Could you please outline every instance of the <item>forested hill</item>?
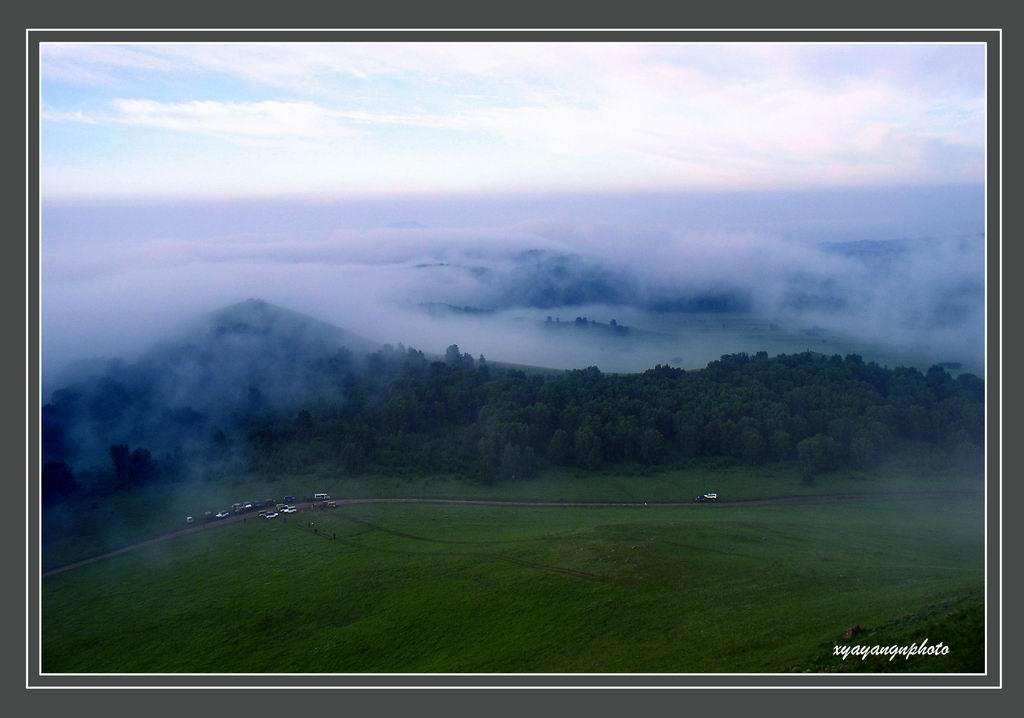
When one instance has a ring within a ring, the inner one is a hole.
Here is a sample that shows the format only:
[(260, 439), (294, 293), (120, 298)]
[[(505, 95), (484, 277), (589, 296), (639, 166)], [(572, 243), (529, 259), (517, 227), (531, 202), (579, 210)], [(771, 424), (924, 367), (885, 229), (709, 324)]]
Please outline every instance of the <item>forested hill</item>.
[(954, 377), (938, 366), (927, 371), (882, 367), (857, 356), (730, 354), (696, 372), (660, 366), (639, 374), (605, 374), (594, 368), (556, 373), (533, 373), (492, 366), (482, 357), (475, 359), (452, 345), (443, 360), (433, 360), (416, 349), (385, 347), (339, 373), (338, 367), (320, 362), (306, 366), (332, 372), (330, 381), (316, 382), (323, 389), (290, 405), (249, 407), (210, 427), (185, 450), (152, 453), (143, 440), (114, 442), (106, 467), (79, 466), (59, 456), (49, 462), (44, 475), (51, 499), (75, 491), (76, 473), (90, 476), (85, 483), (110, 481), (114, 487), (150, 481), (183, 480), (200, 474), (214, 480), (221, 471), (289, 472), (324, 463), (335, 465), (340, 475), (364, 472), (442, 472), (485, 481), (520, 480), (550, 465), (592, 469), (624, 463), (664, 465), (692, 457), (729, 457), (752, 464), (800, 459), (809, 481), (818, 472), (839, 466), (871, 467), (898, 443), (908, 440), (933, 444), (937, 451), (977, 455), (984, 436), (984, 382), (970, 373)]

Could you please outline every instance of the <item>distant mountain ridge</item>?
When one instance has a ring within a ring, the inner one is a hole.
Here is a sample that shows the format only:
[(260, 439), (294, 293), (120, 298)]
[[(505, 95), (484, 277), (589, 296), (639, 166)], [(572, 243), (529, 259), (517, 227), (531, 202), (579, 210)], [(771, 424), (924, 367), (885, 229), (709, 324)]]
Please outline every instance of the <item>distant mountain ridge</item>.
[[(513, 308), (553, 309), (594, 304), (635, 307), (658, 313), (740, 313), (752, 311), (753, 302), (750, 292), (735, 286), (680, 287), (668, 286), (652, 289), (624, 268), (612, 266), (596, 259), (577, 254), (561, 254), (535, 249), (520, 252), (512, 257), (509, 265), (501, 268), (441, 262), (415, 264), (415, 269), (429, 271), (462, 271), (484, 283), (481, 297), (474, 308), (484, 311), (496, 311)], [(456, 302), (448, 302), (444, 296), (420, 303), (429, 307), (462, 306)]]

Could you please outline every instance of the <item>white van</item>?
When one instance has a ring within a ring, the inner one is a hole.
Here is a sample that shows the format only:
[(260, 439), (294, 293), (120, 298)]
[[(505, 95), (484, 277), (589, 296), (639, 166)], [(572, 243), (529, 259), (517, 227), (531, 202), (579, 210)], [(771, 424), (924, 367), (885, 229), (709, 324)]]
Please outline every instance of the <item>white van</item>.
[(324, 493), (315, 493), (313, 496), (314, 501), (324, 501), (330, 498), (328, 494)]

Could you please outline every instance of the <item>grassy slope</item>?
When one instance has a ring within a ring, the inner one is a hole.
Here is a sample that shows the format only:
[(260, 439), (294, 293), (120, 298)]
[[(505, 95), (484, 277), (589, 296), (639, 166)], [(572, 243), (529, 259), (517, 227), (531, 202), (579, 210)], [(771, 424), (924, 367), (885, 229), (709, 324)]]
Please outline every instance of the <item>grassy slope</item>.
[[(928, 672), (961, 673), (978, 672), (984, 664), (984, 643), (978, 638), (984, 634), (985, 618), (984, 601), (980, 589), (932, 604), (879, 626), (867, 627), (853, 637), (823, 644), (805, 663), (793, 667), (793, 671), (826, 672)], [(862, 659), (858, 656), (848, 656), (844, 661), (834, 658), (834, 645), (872, 647), (906, 646), (919, 645), (928, 638), (927, 646), (934, 646), (941, 643), (951, 648), (946, 655), (902, 657), (868, 656)]]
[[(302, 527), (303, 521), (248, 522), (170, 541), (43, 580), (43, 654), (45, 671), (757, 671), (829, 669), (828, 653), (847, 627), (858, 624), (873, 632), (925, 607), (979, 595), (983, 583), (981, 496), (974, 500), (948, 498), (877, 500), (854, 503), (747, 507), (701, 506), (638, 509), (512, 508), (388, 505), (348, 507), (331, 514), (317, 513), (319, 536)], [(978, 656), (979, 630), (946, 633), (940, 624), (927, 637), (949, 643), (957, 656)], [(913, 625), (905, 624), (906, 636), (917, 635)]]

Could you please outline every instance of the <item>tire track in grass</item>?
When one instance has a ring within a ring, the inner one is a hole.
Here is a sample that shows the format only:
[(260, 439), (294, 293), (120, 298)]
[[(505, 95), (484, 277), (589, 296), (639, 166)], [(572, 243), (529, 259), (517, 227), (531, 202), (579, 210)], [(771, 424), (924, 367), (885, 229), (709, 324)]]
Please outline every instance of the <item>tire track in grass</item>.
[(602, 583), (615, 584), (620, 584), (635, 583), (635, 582), (616, 577), (600, 575), (575, 569), (571, 569), (562, 567), (531, 562), (505, 555), (492, 555), (490, 558), (520, 566), (588, 580)]
[(340, 517), (355, 524), (367, 527), (367, 530), (340, 539), (331, 537), (337, 534), (314, 533), (300, 524), (295, 524), (296, 528), (329, 541), (339, 541), (344, 545), (360, 549), (407, 556), (437, 555), (465, 557), (504, 562), (519, 566), (602, 583), (624, 584), (629, 582), (619, 578), (606, 576), (580, 570), (528, 561), (503, 554), (496, 554), (480, 551), (441, 551), (436, 554), (385, 548), (377, 546), (372, 546), (349, 540), (354, 537), (376, 532), (387, 534), (408, 540), (451, 545), (477, 545), (496, 542), (478, 542), (437, 539), (395, 530), (341, 513)]
[(412, 540), (434, 543), (457, 545), (480, 545), (517, 543), (542, 540), (544, 538), (504, 540), (476, 540), (478, 541), (436, 538), (417, 535), (393, 529), (341, 512), (336, 515), (345, 520), (366, 527), (368, 532), (377, 531)]

